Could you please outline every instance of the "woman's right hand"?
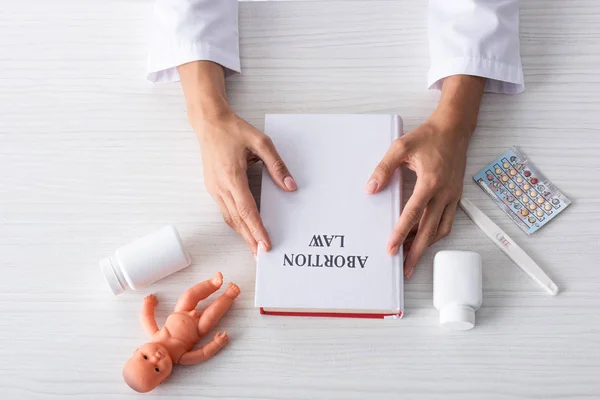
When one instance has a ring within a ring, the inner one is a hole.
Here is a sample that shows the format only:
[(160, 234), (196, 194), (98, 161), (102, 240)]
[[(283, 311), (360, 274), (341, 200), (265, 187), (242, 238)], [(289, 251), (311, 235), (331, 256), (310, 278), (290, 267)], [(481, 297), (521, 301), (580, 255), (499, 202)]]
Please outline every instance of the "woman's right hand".
[(282, 189), (289, 192), (296, 190), (296, 184), (269, 137), (255, 128), (231, 111), (227, 110), (193, 121), (193, 125), (201, 145), (205, 184), (207, 189), (217, 203), (226, 223), (243, 237), (251, 251), (256, 257), (258, 245), (262, 251), (268, 251), (271, 246), (269, 237), (260, 217), (256, 203), (249, 188), (247, 169), (254, 161), (262, 160), (274, 182)]
[(255, 257), (259, 244), (262, 251), (268, 251), (271, 247), (270, 239), (260, 217), (256, 203), (250, 191), (247, 176), (248, 166), (257, 161), (262, 160), (274, 182), (285, 191), (296, 191), (296, 184), (269, 137), (236, 115), (228, 105), (225, 92), (224, 71), (220, 65), (209, 61), (195, 61), (178, 66), (178, 70), (187, 104), (189, 122), (197, 134), (201, 146), (205, 183), (207, 189), (217, 203), (226, 223), (242, 236)]

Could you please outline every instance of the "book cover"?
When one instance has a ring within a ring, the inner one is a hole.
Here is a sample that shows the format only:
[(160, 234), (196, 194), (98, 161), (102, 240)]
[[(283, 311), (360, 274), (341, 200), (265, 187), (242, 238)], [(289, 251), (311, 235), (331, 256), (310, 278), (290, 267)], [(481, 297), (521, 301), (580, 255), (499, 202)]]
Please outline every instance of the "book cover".
[(390, 184), (382, 191), (373, 195), (366, 194), (365, 185), (374, 169), (395, 139), (402, 134), (402, 119), (395, 115), (299, 115), (269, 114), (265, 120), (265, 133), (271, 137), (277, 149), (297, 183), (298, 190), (290, 194), (277, 187), (263, 167), (260, 213), (272, 243), (272, 250), (258, 253), (255, 303), (262, 313), (280, 315), (311, 315), (380, 318), (388, 316), (393, 318), (402, 316), (403, 296), (402, 249), (393, 257), (386, 252), (386, 245), (401, 211), (401, 183), (400, 170), (396, 171)]

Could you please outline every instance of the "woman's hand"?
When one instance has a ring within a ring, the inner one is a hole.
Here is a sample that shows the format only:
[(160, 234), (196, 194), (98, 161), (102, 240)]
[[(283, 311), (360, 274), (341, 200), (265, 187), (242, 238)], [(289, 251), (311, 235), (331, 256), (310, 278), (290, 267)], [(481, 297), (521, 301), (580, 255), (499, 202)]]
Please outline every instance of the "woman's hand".
[(296, 191), (296, 184), (276, 150), (270, 138), (236, 115), (229, 107), (225, 94), (224, 72), (221, 66), (209, 61), (195, 61), (178, 67), (187, 105), (189, 121), (200, 141), (204, 171), (205, 186), (217, 203), (226, 223), (243, 237), (251, 251), (256, 257), (258, 245), (262, 251), (268, 251), (271, 247), (270, 239), (260, 217), (257, 206), (250, 191), (247, 176), (248, 166), (261, 159), (275, 183), (285, 191)]
[(274, 182), (285, 191), (296, 191), (296, 184), (269, 137), (233, 113), (227, 113), (216, 118), (206, 118), (194, 124), (201, 146), (205, 186), (217, 203), (226, 223), (243, 237), (253, 254), (257, 254), (257, 246), (262, 242), (262, 251), (267, 251), (271, 246), (268, 234), (263, 224), (253, 197), (250, 191), (247, 176), (247, 167), (260, 159), (265, 165)]
[(409, 252), (405, 257), (404, 272), (406, 277), (410, 278), (417, 263), (427, 247), (450, 233), (456, 208), (461, 196), (469, 141), (476, 125), (479, 106), (485, 83), (485, 79), (469, 76), (446, 77), (439, 106), (427, 121), (395, 141), (376, 168), (367, 185), (367, 192), (376, 193), (388, 184), (394, 171), (403, 165), (416, 172), (417, 179), (413, 193), (405, 206), (389, 240), (387, 247), (389, 254), (396, 254), (400, 246), (406, 242), (405, 250)]
[(454, 215), (462, 190), (469, 136), (458, 128), (445, 126), (435, 113), (431, 118), (421, 125), (395, 141), (375, 170), (367, 185), (367, 192), (375, 193), (387, 185), (394, 171), (403, 164), (416, 173), (417, 179), (413, 193), (401, 214), (387, 245), (388, 252), (393, 255), (409, 236), (414, 227), (418, 227), (412, 245), (404, 248), (408, 251), (404, 268), (406, 277), (410, 277), (416, 264), (426, 248), (450, 233)]

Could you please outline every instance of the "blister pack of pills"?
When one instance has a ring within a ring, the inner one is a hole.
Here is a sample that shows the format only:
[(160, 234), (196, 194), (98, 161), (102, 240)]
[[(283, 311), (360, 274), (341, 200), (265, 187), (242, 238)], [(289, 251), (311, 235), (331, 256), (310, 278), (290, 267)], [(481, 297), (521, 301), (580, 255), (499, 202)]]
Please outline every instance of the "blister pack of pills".
[(473, 177), (475, 181), (514, 222), (524, 231), (528, 234), (532, 234), (542, 227), (564, 210), (572, 202), (561, 193), (555, 185), (540, 172), (526, 156), (515, 147), (507, 151)]

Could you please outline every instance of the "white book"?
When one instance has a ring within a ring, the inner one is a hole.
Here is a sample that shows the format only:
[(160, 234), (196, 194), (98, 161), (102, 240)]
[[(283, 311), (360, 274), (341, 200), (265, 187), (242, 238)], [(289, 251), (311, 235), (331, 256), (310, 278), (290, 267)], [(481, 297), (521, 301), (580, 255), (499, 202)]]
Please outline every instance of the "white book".
[(398, 169), (389, 185), (377, 194), (366, 194), (365, 186), (371, 174), (392, 143), (402, 132), (402, 119), (395, 115), (266, 115), (265, 132), (271, 138), (297, 184), (297, 191), (289, 193), (277, 187), (263, 167), (260, 214), (272, 241), (272, 250), (258, 253), (255, 305), (265, 314), (288, 315), (314, 315), (360, 317), (401, 317), (403, 308), (403, 295), (402, 248), (395, 257), (387, 254), (387, 244), (401, 211), (401, 177)]

